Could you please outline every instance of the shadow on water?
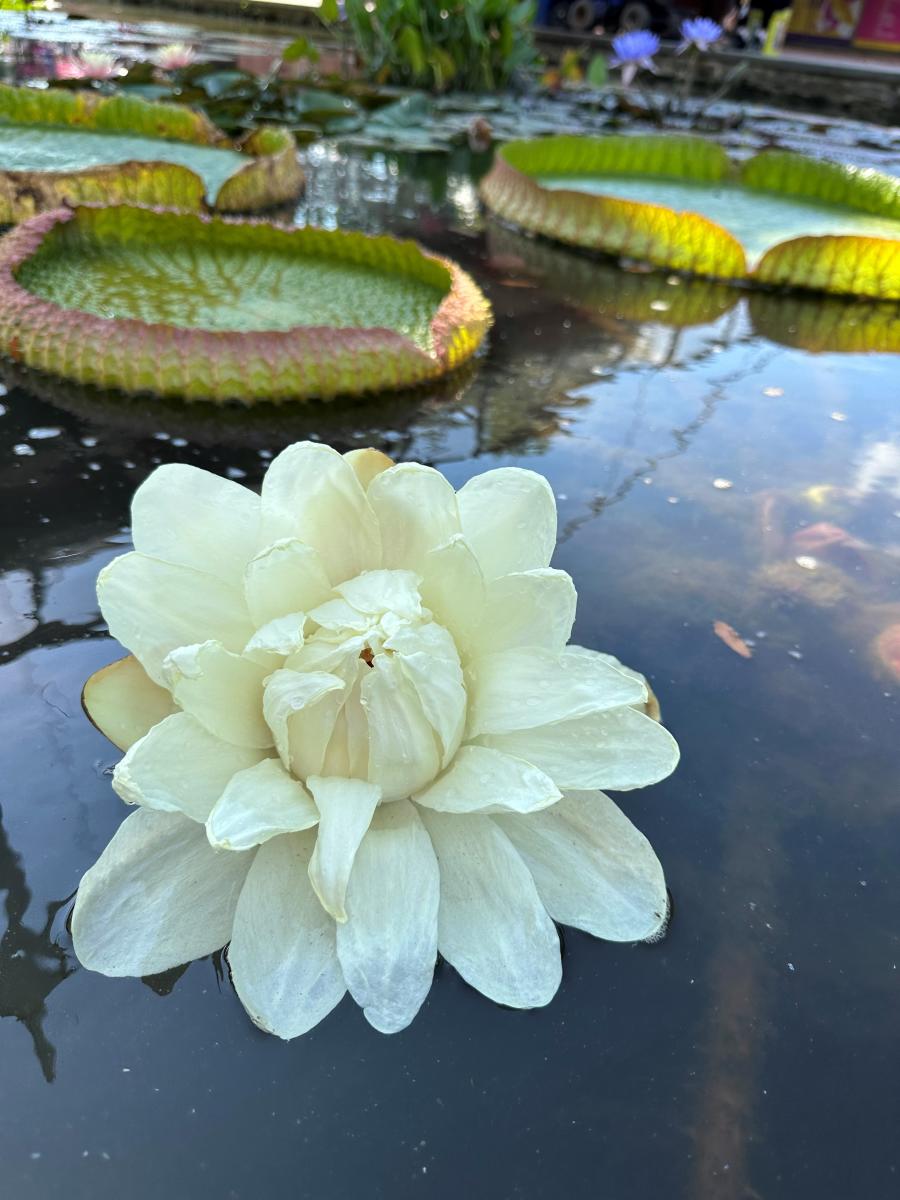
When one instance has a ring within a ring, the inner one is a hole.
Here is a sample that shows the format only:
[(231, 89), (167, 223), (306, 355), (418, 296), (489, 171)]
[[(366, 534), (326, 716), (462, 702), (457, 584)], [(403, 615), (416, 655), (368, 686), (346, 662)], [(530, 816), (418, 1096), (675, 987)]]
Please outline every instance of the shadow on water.
[(31, 1036), (34, 1052), (47, 1082), (53, 1082), (56, 1072), (56, 1051), (44, 1032), (47, 997), (76, 969), (65, 949), (54, 939), (53, 928), (58, 913), (73, 897), (51, 902), (46, 906), (46, 918), (43, 926), (37, 930), (26, 924), (25, 917), (32, 898), (21, 857), (10, 846), (4, 827), (0, 808), (0, 892), (5, 892), (4, 908), (7, 926), (0, 939), (0, 1017), (13, 1017), (23, 1025)]

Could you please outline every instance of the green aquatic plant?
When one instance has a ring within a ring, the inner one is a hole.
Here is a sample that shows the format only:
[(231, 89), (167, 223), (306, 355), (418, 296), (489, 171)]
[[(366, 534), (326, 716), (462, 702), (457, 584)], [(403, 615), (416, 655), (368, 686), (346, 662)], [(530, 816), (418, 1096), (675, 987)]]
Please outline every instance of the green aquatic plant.
[(101, 96), (97, 92), (0, 86), (0, 224), (13, 223), (64, 204), (130, 202), (197, 210), (208, 209), (224, 212), (258, 211), (294, 199), (302, 188), (303, 178), (292, 134), (281, 128), (261, 127), (235, 143), (226, 137), (202, 114), (182, 105), (153, 103), (132, 95)]
[(24, 365), (97, 387), (188, 399), (256, 401), (325, 398), (409, 386), (434, 378), (466, 361), (479, 346), (490, 323), (490, 308), (476, 285), (458, 266), (399, 239), (309, 228), (292, 229), (261, 223), (119, 205), (68, 209), (40, 215), (12, 230), (0, 243), (0, 351)]
[[(355, 49), (370, 77), (379, 81), (426, 87), (439, 91), (449, 88), (491, 91), (507, 84), (515, 72), (532, 65), (537, 58), (531, 29), (536, 7), (532, 0), (382, 0), (376, 5), (367, 0), (347, 0), (340, 6)], [(327, 0), (320, 10), (330, 25), (339, 19), (338, 4)]]
[(657, 136), (558, 137), (509, 143), (498, 151), (493, 168), (481, 185), (481, 195), (490, 210), (527, 230), (573, 245), (713, 278), (810, 289), (887, 300), (900, 299), (900, 180), (879, 172), (813, 160), (791, 152), (765, 151), (742, 163), (733, 163), (720, 145), (697, 137)]

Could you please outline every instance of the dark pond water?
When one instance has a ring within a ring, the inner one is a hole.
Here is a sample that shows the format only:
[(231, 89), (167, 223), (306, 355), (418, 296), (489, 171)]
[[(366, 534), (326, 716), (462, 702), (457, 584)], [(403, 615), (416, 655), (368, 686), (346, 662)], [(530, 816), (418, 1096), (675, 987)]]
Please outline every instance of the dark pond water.
[[(900, 737), (900, 357), (829, 350), (854, 340), (884, 345), (897, 311), (741, 293), (586, 261), (482, 221), (466, 164), (347, 158), (326, 144), (310, 151), (310, 193), (300, 218), (408, 234), (464, 263), (491, 296), (497, 319), (486, 354), (464, 375), (431, 390), (364, 405), (216, 411), (109, 398), (10, 374), (0, 402), (0, 913), (0, 1155), (3, 1196), (15, 1200), (406, 1196), (639, 1200), (890, 1200), (899, 1190), (900, 1055)], [(648, 672), (684, 754), (676, 776), (622, 804), (661, 855), (675, 911), (666, 940), (654, 946), (615, 946), (566, 930), (563, 988), (548, 1009), (523, 1014), (495, 1007), (443, 966), (413, 1027), (389, 1039), (372, 1031), (349, 998), (315, 1031), (288, 1045), (253, 1029), (216, 957), (152, 980), (110, 980), (78, 968), (65, 925), (72, 894), (124, 815), (108, 779), (117, 754), (83, 717), (78, 697), (86, 676), (119, 655), (100, 621), (93, 589), (98, 568), (128, 545), (131, 492), (159, 462), (187, 461), (257, 485), (270, 457), (304, 436), (439, 464), (455, 485), (489, 467), (518, 463), (546, 473), (558, 497), (561, 536), (555, 563), (573, 573), (581, 597), (575, 639)], [(753, 651), (742, 658), (713, 634), (714, 621), (730, 623)]]

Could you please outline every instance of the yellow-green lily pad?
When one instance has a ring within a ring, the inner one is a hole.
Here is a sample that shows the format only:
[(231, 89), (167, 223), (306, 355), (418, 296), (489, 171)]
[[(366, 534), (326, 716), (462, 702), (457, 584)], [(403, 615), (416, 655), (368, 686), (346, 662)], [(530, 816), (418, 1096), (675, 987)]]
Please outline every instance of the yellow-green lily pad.
[(256, 211), (295, 199), (304, 183), (293, 136), (285, 129), (262, 128), (236, 144), (225, 137), (202, 114), (181, 106), (149, 102), (133, 96), (102, 97), (92, 92), (8, 87), (0, 84), (0, 224), (14, 223), (63, 204), (133, 202), (195, 210)]
[(730, 161), (721, 146), (696, 137), (658, 136), (586, 138), (565, 136), (509, 143), (499, 151), (493, 169), (482, 184), (482, 196), (490, 210), (528, 230), (572, 245), (645, 261), (655, 265), (720, 279), (797, 287), (890, 300), (900, 299), (900, 181), (883, 173), (813, 160), (792, 153), (768, 150), (741, 164)]

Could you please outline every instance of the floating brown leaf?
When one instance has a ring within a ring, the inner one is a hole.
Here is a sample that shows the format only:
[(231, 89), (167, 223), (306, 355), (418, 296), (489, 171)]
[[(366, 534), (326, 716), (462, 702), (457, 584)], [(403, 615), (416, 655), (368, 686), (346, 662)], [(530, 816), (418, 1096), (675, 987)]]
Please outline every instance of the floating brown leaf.
[(713, 624), (713, 630), (715, 634), (724, 644), (741, 657), (748, 659), (752, 657), (752, 651), (743, 639), (731, 625), (721, 620), (716, 620)]

